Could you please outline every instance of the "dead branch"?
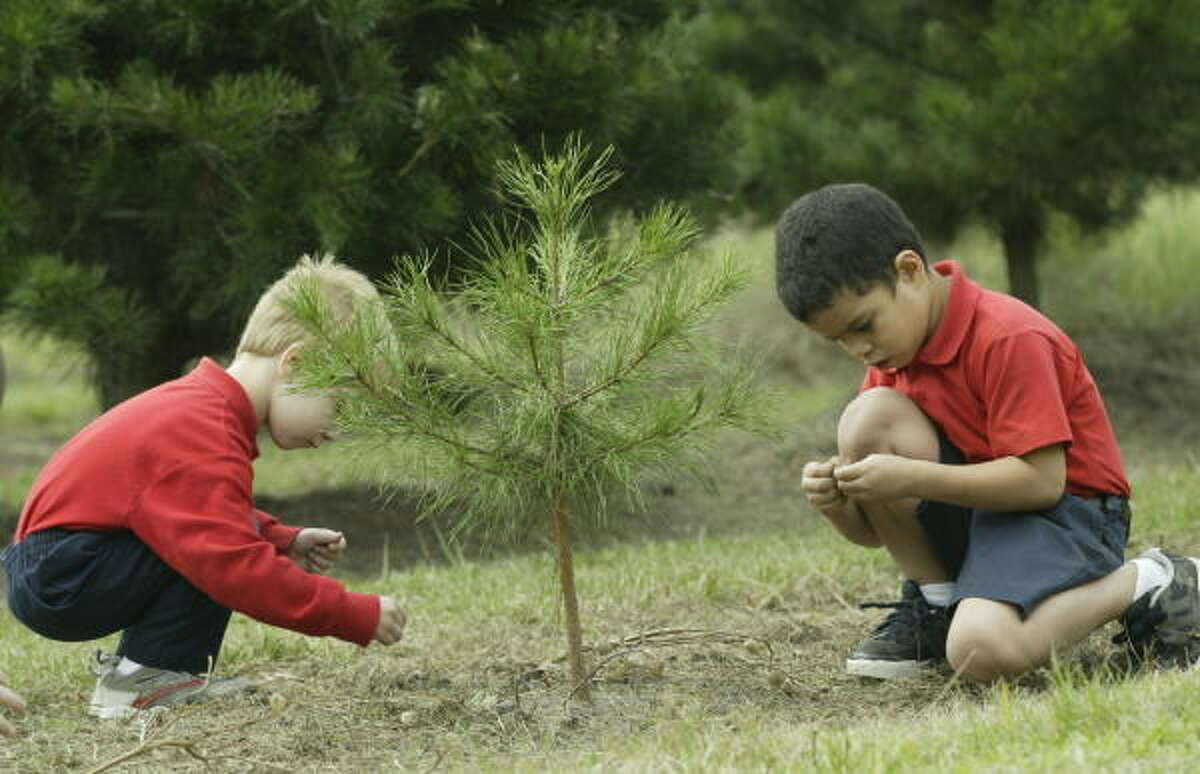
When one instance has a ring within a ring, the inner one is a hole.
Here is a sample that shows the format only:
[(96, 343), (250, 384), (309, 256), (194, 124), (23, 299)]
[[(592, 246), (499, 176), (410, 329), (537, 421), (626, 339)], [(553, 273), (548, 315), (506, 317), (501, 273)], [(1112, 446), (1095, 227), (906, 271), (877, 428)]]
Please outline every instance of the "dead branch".
[(591, 681), (600, 670), (614, 660), (653, 648), (676, 647), (709, 643), (741, 645), (749, 641), (757, 642), (765, 648), (768, 658), (761, 664), (768, 669), (774, 666), (775, 656), (770, 639), (754, 635), (731, 631), (684, 628), (664, 628), (639, 633), (606, 643), (600, 648), (588, 648), (602, 654), (599, 660), (565, 697), (564, 708), (579, 689)]
[[(136, 747), (109, 760), (89, 770), (86, 774), (97, 774), (117, 767), (135, 758), (140, 757), (161, 749), (175, 748), (182, 749), (194, 758), (207, 764), (209, 759), (196, 750), (196, 746), (219, 735), (241, 730), (261, 721), (268, 716), (264, 715), (235, 723), (213, 731), (203, 731), (190, 738), (172, 738), (160, 740), (144, 739)], [(167, 728), (170, 724), (161, 727)]]
[(834, 599), (847, 609), (856, 612), (860, 609), (851, 604), (839, 593), (837, 582), (827, 574), (812, 568), (811, 573), (819, 577), (826, 583), (829, 592)]

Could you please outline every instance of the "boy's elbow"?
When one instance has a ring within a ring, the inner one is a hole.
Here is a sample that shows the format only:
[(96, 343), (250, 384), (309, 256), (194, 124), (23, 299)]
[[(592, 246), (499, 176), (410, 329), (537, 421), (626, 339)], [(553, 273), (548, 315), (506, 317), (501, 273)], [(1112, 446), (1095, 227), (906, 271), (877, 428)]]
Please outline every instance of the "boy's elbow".
[(1065, 478), (1054, 479), (1050, 477), (1038, 482), (1032, 489), (1030, 493), (1033, 509), (1041, 510), (1054, 508), (1065, 494)]
[(1064, 450), (1060, 444), (1040, 449), (1021, 459), (1027, 466), (1025, 491), (1028, 493), (1030, 508), (1041, 509), (1053, 508), (1062, 498), (1066, 490), (1066, 464)]

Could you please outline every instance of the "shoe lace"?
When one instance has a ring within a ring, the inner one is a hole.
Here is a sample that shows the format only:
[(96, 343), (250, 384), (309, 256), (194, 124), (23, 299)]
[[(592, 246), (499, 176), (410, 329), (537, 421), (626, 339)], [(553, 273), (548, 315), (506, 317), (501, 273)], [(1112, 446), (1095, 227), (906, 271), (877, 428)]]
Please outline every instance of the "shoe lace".
[(99, 650), (95, 650), (94, 662), (91, 666), (92, 673), (97, 676), (102, 676), (117, 665), (122, 658), (114, 653), (110, 653)]
[(885, 602), (864, 602), (859, 604), (859, 609), (891, 609), (892, 611), (875, 630), (874, 634), (882, 634), (886, 632), (918, 629), (928, 615), (928, 605), (917, 599), (904, 599), (899, 601)]
[(1156, 616), (1149, 616), (1134, 621), (1126, 622), (1123, 630), (1112, 637), (1113, 644), (1127, 644), (1133, 646), (1144, 645), (1151, 641), (1158, 624), (1166, 617), (1160, 614)]
[(1156, 630), (1166, 618), (1166, 614), (1159, 606), (1150, 605), (1148, 593), (1138, 600), (1121, 620), (1123, 630), (1111, 638), (1112, 644), (1124, 644), (1136, 648), (1140, 648), (1152, 644)]

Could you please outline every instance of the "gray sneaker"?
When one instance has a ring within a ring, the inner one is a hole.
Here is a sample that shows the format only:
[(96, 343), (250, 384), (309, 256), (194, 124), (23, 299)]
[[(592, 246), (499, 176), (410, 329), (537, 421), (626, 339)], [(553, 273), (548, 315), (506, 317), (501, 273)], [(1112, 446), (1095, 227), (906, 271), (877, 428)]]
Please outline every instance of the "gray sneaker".
[(1197, 560), (1157, 548), (1150, 548), (1139, 557), (1152, 560), (1164, 568), (1169, 579), (1167, 585), (1143, 595), (1133, 603), (1121, 618), (1124, 629), (1113, 641), (1127, 644), (1139, 659), (1150, 659), (1161, 665), (1189, 668), (1200, 662), (1200, 566)]
[(97, 662), (93, 669), (98, 678), (88, 709), (90, 714), (98, 718), (109, 719), (130, 717), (138, 711), (159, 707), (166, 707), (195, 702), (255, 689), (253, 682), (242, 678), (217, 678), (144, 666), (127, 675), (119, 674), (116, 668), (121, 658), (115, 655), (97, 653)]

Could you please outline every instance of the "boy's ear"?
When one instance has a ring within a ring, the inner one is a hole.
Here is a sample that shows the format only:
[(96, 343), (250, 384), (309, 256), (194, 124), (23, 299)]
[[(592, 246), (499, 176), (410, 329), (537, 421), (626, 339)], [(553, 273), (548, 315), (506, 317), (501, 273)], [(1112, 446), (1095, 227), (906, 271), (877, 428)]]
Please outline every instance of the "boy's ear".
[(299, 341), (290, 345), (279, 355), (276, 366), (278, 375), (282, 378), (286, 378), (290, 376), (295, 366), (296, 360), (302, 349), (302, 345)]
[(898, 280), (909, 280), (925, 274), (925, 262), (918, 253), (910, 249), (905, 249), (897, 253), (894, 259), (894, 267)]

